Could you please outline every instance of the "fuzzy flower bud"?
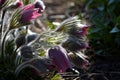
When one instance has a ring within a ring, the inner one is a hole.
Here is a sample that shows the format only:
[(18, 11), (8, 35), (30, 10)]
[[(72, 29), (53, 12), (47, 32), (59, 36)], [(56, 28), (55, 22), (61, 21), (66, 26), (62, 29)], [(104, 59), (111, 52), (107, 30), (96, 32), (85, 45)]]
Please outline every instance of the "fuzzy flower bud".
[(67, 55), (67, 53), (64, 48), (60, 47), (61, 46), (57, 46), (54, 48), (49, 50), (48, 53), (49, 56), (52, 60), (53, 65), (55, 65), (56, 69), (57, 67), (58, 72), (64, 72), (69, 68), (71, 68), (71, 65)]
[(87, 33), (88, 26), (87, 25), (83, 25), (85, 26), (77, 28), (72, 28), (69, 33), (77, 37), (85, 37)]
[(34, 5), (30, 4), (25, 6), (22, 8), (22, 11), (34, 9)]
[(41, 14), (38, 13), (38, 9), (33, 7), (35, 6), (31, 4), (26, 6), (25, 5), (22, 9), (22, 12), (20, 20), (22, 22), (29, 22), (39, 17)]
[(20, 1), (15, 4), (16, 8), (23, 6), (23, 2), (21, 1)]
[(44, 3), (41, 1), (37, 1), (35, 4), (35, 8), (38, 8), (39, 9), (38, 12), (41, 13), (44, 11), (45, 7)]
[(23, 45), (24, 45), (26, 41), (25, 37), (27, 36), (25, 34), (21, 34), (16, 38), (15, 42), (17, 47), (18, 48)]
[(24, 60), (28, 60), (32, 58), (33, 58), (34, 55), (33, 54), (32, 48), (29, 46), (25, 46), (21, 48), (20, 53), (21, 51), (21, 56), (23, 59)]
[(4, 4), (6, 0), (0, 0), (0, 5)]
[(78, 40), (76, 40), (76, 39), (69, 37), (71, 38), (69, 38), (64, 42), (62, 44), (63, 47), (71, 51), (75, 52), (85, 49), (89, 47), (87, 42), (85, 41), (80, 40), (82, 41)]
[(30, 10), (23, 11), (23, 13), (22, 13), (20, 21), (23, 22), (30, 22), (30, 21), (35, 19), (41, 15), (42, 14), (39, 14), (37, 9), (34, 9)]
[(83, 31), (80, 33), (82, 36), (84, 36), (88, 33), (87, 32), (88, 27), (84, 27), (80, 29)]
[[(11, 19), (10, 29), (16, 28), (26, 25), (30, 24), (32, 20), (33, 20), (37, 18), (42, 14), (38, 13), (38, 8), (35, 8), (33, 4), (30, 4), (22, 7), (20, 8), (22, 9), (18, 9), (16, 12), (18, 13), (16, 14), (17, 13), (13, 14), (13, 15)], [(18, 22), (17, 23), (17, 21), (18, 21)]]
[(89, 64), (88, 60), (86, 59), (85, 58), (85, 57), (81, 55), (81, 56), (76, 55), (78, 54), (69, 53), (68, 56), (70, 60), (73, 64), (75, 66), (78, 68), (86, 68)]

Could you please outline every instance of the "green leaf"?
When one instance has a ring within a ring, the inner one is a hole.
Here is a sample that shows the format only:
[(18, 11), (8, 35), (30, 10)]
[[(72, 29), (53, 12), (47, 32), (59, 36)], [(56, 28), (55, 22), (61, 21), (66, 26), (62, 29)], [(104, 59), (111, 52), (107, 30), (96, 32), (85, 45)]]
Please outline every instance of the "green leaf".
[(93, 0), (89, 0), (86, 5), (86, 6), (88, 9), (93, 2)]
[(108, 9), (107, 11), (109, 15), (111, 20), (112, 20), (113, 23), (116, 23), (116, 14), (112, 11), (110, 10), (112, 9)]
[(120, 47), (120, 37), (117, 37), (115, 40), (115, 41)]
[(79, 19), (81, 20), (82, 19), (82, 15), (83, 14), (79, 13), (78, 18)]
[(109, 0), (108, 5), (112, 4), (115, 0)]
[(120, 31), (116, 26), (109, 32), (112, 33), (116, 33)]
[(120, 16), (118, 16), (117, 19), (117, 24), (119, 24), (120, 26)]
[(119, 3), (120, 1), (120, 0), (109, 0), (108, 5), (115, 4), (115, 3)]
[(99, 5), (98, 10), (102, 11), (106, 8), (105, 7), (104, 5), (101, 6), (100, 7)]
[(10, 55), (13, 53), (15, 46), (15, 44), (13, 40), (9, 41), (7, 39), (6, 43), (5, 52), (6, 53)]
[(34, 0), (22, 0), (24, 4), (25, 5), (30, 4), (34, 2)]
[(95, 33), (103, 29), (101, 28), (92, 28), (90, 31), (90, 33)]
[(46, 21), (46, 23), (49, 29), (55, 29), (57, 27), (55, 25), (48, 21)]
[(57, 74), (52, 78), (49, 80), (62, 80), (61, 76), (58, 74)]
[(98, 55), (104, 52), (103, 51), (102, 49), (97, 51), (96, 50), (96, 54), (98, 54)]
[(45, 56), (45, 52), (46, 54), (45, 50), (42, 49), (40, 50), (38, 55), (41, 56)]
[(105, 27), (104, 23), (101, 21), (99, 20), (101, 19), (94, 19), (93, 23), (94, 23), (96, 27), (100, 27), (101, 28)]

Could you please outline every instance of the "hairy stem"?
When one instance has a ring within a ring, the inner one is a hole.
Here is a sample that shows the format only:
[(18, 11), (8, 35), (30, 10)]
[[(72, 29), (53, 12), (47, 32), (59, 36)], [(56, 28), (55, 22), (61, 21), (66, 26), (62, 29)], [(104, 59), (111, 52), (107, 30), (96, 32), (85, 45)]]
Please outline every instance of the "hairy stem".
[(3, 61), (4, 63), (5, 59), (5, 55), (6, 57), (5, 53), (4, 49), (5, 51), (5, 42), (8, 32), (9, 34), (9, 29), (7, 30), (6, 31), (3, 37), (2, 41), (1, 45), (2, 43), (1, 47), (2, 45), (1, 50), (1, 58)]

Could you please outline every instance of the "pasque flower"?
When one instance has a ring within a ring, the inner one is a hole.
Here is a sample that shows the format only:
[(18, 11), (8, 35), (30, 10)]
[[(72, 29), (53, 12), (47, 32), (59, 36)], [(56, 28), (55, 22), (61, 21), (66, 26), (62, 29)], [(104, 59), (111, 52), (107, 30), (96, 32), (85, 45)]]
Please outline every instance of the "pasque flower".
[(35, 9), (34, 4), (31, 4), (24, 6), (17, 10), (15, 14), (14, 13), (11, 19), (10, 29), (16, 28), (19, 27), (30, 24), (32, 20), (36, 19), (37, 18), (42, 14), (40, 13), (38, 13), (38, 8), (36, 8)]
[(20, 20), (20, 22), (30, 22), (30, 21), (35, 19), (39, 17), (39, 16), (42, 14), (38, 13), (38, 9), (33, 7), (35, 6), (33, 5), (28, 5), (22, 8), (22, 12)]
[(73, 37), (69, 37), (66, 41), (62, 43), (62, 46), (70, 51), (76, 52), (87, 48), (89, 47), (87, 42), (83, 40), (79, 39), (81, 40), (79, 40), (72, 36)]
[(23, 2), (22, 1), (18, 1), (15, 5), (16, 8), (23, 6)]
[(31, 4), (24, 6), (22, 9), (22, 11), (34, 9), (35, 8), (33, 4)]
[[(76, 54), (70, 53), (68, 54), (68, 57), (69, 57), (70, 61), (73, 63), (74, 66), (76, 66), (77, 68), (86, 68), (89, 65), (89, 63), (87, 59), (85, 59), (86, 56), (83, 56), (84, 54), (81, 53), (81, 54), (77, 55), (77, 53)], [(80, 57), (79, 55), (81, 55)], [(82, 55), (81, 55), (82, 54)]]
[(68, 58), (67, 53), (64, 48), (63, 48), (60, 46), (56, 46), (55, 48), (51, 49), (49, 49), (48, 54), (51, 59), (52, 59), (52, 63), (54, 64), (58, 71), (59, 72), (64, 72), (68, 69), (71, 68), (71, 64)]
[(0, 0), (0, 5), (5, 3), (6, 0)]
[(18, 36), (17, 37), (15, 41), (17, 49), (18, 48), (21, 46), (23, 46), (26, 42), (26, 37), (25, 39), (26, 35), (27, 34), (21, 34)]
[(44, 3), (40, 0), (35, 3), (35, 8), (39, 8), (39, 11), (37, 12), (42, 13), (44, 11), (45, 7)]
[(7, 0), (0, 0), (0, 9), (1, 9), (3, 5), (6, 1)]
[(30, 46), (25, 46), (21, 48), (20, 51), (21, 56), (23, 60), (28, 60), (34, 57), (32, 49)]
[(77, 28), (72, 28), (69, 33), (77, 37), (84, 37), (87, 33), (88, 26), (87, 25), (83, 25), (85, 26)]
[(41, 15), (41, 14), (38, 13), (38, 9), (34, 9), (30, 10), (23, 11), (23, 13), (22, 13), (20, 21), (23, 22), (29, 22), (34, 19), (35, 19)]
[(88, 26), (84, 26), (86, 27), (81, 28), (81, 30), (80, 34), (83, 36), (85, 36), (87, 33)]

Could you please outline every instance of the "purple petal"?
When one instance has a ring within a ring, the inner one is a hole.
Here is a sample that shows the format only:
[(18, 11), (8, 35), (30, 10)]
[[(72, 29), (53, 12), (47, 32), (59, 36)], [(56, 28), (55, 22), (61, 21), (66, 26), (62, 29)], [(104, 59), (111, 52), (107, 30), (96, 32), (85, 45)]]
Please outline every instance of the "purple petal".
[(24, 13), (22, 13), (20, 21), (23, 22), (29, 22), (34, 19), (35, 19), (41, 15), (42, 14), (39, 14), (37, 9), (34, 9), (30, 10), (26, 10), (22, 12)]
[(71, 64), (69, 60), (67, 55), (65, 54), (67, 53), (64, 48), (60, 47), (61, 46), (57, 46), (53, 49), (50, 49), (48, 52), (49, 57), (51, 58), (53, 63), (56, 67), (58, 70), (58, 72), (64, 72), (69, 68), (71, 68)]
[(30, 4), (25, 6), (22, 8), (22, 12), (23, 11), (34, 9), (34, 5), (32, 4)]

